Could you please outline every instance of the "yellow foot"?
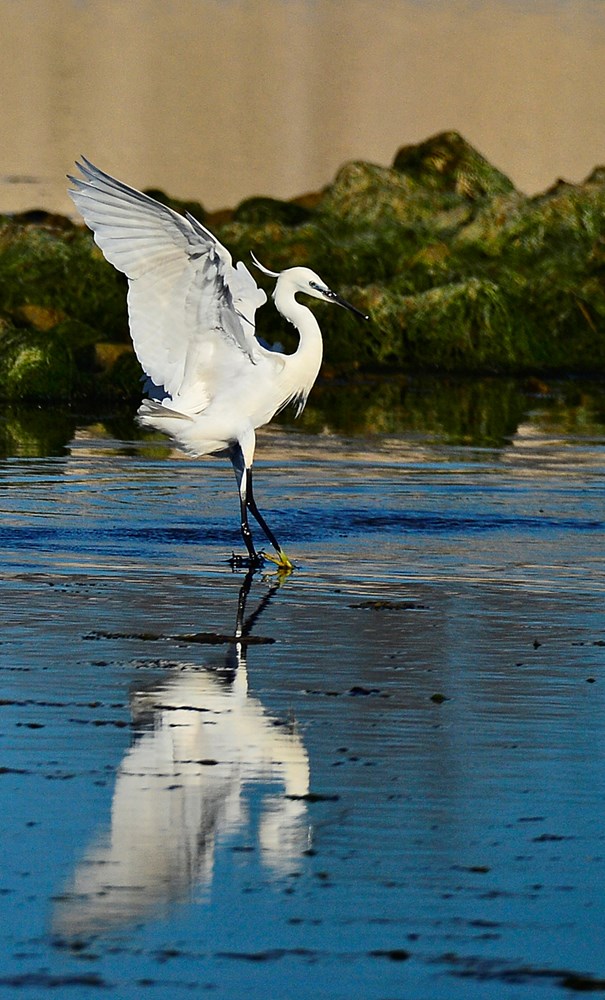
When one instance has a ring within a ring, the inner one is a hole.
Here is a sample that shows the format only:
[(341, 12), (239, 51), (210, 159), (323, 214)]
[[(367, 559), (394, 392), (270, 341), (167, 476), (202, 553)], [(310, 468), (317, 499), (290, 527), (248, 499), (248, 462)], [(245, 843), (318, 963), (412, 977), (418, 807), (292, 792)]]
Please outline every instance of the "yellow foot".
[(283, 549), (279, 549), (279, 555), (275, 555), (264, 553), (264, 558), (276, 564), (279, 573), (282, 574), (287, 575), (294, 570), (294, 566), (285, 553)]

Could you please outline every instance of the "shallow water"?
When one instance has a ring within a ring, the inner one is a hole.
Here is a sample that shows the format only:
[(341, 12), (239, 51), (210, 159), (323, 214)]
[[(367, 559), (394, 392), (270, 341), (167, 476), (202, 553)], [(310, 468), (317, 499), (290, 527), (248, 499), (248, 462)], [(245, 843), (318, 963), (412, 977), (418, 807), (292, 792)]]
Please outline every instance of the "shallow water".
[(223, 461), (181, 459), (120, 416), (98, 422), (72, 414), (8, 413), (2, 428), (5, 456), (0, 463), (0, 586), (5, 625), (0, 635), (2, 848), (0, 993), (38, 999), (49, 986), (76, 998), (106, 992), (121, 998), (192, 995), (304, 998), (526, 998), (605, 988), (605, 830), (605, 613), (605, 396), (600, 386), (566, 385), (538, 397), (503, 383), (487, 389), (430, 386), (392, 398), (392, 386), (375, 389), (390, 405), (380, 418), (367, 392), (350, 422), (329, 407), (339, 388), (320, 393), (301, 431), (284, 424), (261, 435), (257, 466), (258, 501), (298, 568), (281, 585), (271, 568), (249, 580), (225, 562), (238, 541), (234, 483)]

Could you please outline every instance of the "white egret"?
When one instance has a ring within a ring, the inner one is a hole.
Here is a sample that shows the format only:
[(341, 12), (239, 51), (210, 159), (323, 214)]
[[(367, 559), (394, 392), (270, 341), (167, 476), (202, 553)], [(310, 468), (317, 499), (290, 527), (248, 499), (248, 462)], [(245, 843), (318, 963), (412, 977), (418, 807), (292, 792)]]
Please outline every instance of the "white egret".
[(231, 459), (239, 489), (242, 535), (249, 557), (236, 563), (257, 567), (264, 557), (255, 550), (247, 514), (251, 512), (278, 555), (269, 558), (285, 569), (293, 567), (256, 505), (251, 481), (257, 429), (268, 423), (276, 413), (292, 401), (301, 413), (321, 366), (323, 346), (320, 328), (311, 310), (295, 299), (298, 292), (362, 313), (332, 290), (308, 267), (292, 267), (279, 273), (267, 270), (253, 257), (254, 262), (264, 274), (277, 278), (273, 295), (276, 308), (299, 332), (299, 345), (291, 355), (265, 349), (255, 336), (255, 312), (267, 299), (242, 261), (234, 266), (229, 251), (189, 213), (184, 216), (105, 173), (83, 157), (76, 165), (82, 177), (68, 177), (75, 187), (69, 192), (107, 260), (128, 277), (128, 307), (130, 331), (136, 354), (147, 377), (147, 397), (138, 409), (138, 421), (170, 435), (182, 449), (197, 456), (223, 453)]

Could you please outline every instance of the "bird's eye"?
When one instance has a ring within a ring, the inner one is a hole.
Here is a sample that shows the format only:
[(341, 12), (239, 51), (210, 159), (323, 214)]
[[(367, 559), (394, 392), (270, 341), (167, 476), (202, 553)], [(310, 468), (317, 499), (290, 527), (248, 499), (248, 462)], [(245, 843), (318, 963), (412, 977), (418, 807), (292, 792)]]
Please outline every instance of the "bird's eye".
[(330, 298), (335, 296), (335, 293), (325, 286), (313, 281), (309, 282), (310, 287), (319, 292), (326, 297)]

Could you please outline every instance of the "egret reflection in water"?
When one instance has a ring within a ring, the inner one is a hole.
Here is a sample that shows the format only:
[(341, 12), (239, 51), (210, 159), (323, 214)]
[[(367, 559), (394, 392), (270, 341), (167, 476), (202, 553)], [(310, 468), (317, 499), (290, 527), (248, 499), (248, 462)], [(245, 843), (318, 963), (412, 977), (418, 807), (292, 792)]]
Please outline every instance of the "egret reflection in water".
[[(309, 789), (309, 760), (297, 727), (268, 716), (260, 700), (249, 695), (246, 654), (250, 631), (278, 587), (270, 587), (254, 612), (245, 618), (246, 603), (252, 580), (250, 572), (240, 590), (234, 635), (206, 637), (208, 642), (228, 642), (227, 656), (218, 668), (186, 662), (173, 663), (167, 677), (149, 685), (135, 687), (131, 692), (131, 712), (137, 735), (118, 768), (112, 802), (110, 830), (103, 832), (87, 850), (56, 903), (52, 931), (60, 937), (71, 938), (103, 933), (119, 926), (166, 914), (174, 904), (192, 899), (203, 902), (211, 886), (216, 856), (222, 845), (240, 835), (260, 852), (262, 863), (276, 875), (284, 874), (310, 843), (305, 796)], [(254, 794), (261, 795), (260, 807), (250, 808)]]

